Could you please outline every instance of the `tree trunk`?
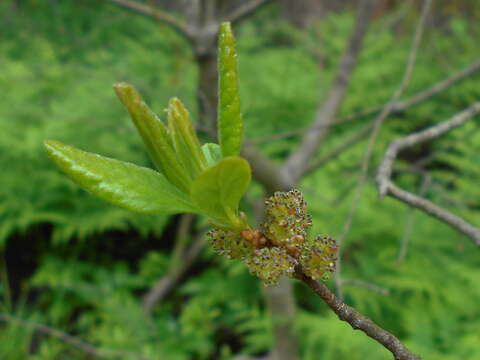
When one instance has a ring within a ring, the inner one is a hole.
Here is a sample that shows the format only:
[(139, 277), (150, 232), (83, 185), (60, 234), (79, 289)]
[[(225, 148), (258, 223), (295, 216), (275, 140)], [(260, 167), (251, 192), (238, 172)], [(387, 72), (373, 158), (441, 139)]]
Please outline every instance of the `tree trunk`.
[(264, 295), (271, 317), (273, 325), (273, 334), (274, 344), (268, 360), (298, 360), (298, 345), (296, 336), (293, 332), (296, 309), (295, 300), (293, 294), (293, 281), (287, 278), (281, 278), (278, 285), (264, 289)]

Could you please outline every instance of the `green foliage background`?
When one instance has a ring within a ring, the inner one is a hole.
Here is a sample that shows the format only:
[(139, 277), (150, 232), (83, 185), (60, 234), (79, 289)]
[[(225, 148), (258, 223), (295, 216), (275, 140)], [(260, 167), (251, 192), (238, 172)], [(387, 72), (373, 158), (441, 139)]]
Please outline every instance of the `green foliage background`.
[[(197, 72), (187, 43), (167, 27), (96, 1), (25, 1), (19, 9), (12, 11), (13, 0), (0, 3), (0, 166), (2, 170), (0, 193), (0, 253), (3, 259), (16, 259), (1, 276), (0, 311), (10, 311), (13, 294), (15, 316), (63, 329), (103, 348), (128, 350), (157, 359), (229, 359), (233, 353), (260, 354), (267, 352), (273, 339), (259, 281), (248, 274), (243, 265), (221, 259), (206, 247), (197, 265), (168, 299), (155, 309), (153, 318), (147, 318), (141, 308), (141, 296), (168, 270), (177, 218), (138, 215), (113, 207), (83, 192), (55, 169), (42, 148), (42, 140), (53, 137), (83, 149), (143, 165), (149, 164), (138, 135), (110, 86), (117, 81), (132, 81), (159, 114), (173, 95), (179, 97), (196, 114), (195, 85)], [(425, 359), (479, 359), (480, 355), (480, 253), (470, 240), (421, 213), (417, 213), (406, 261), (398, 265), (396, 259), (410, 209), (392, 199), (379, 200), (372, 180), (365, 190), (353, 228), (343, 247), (345, 278), (370, 282), (391, 290), (387, 297), (361, 287), (346, 286), (346, 301), (397, 335)], [(237, 29), (242, 101), (247, 138), (256, 139), (309, 125), (319, 101), (326, 92), (353, 22), (352, 13), (332, 14), (307, 33), (292, 29), (276, 17), (275, 9), (266, 9)], [(434, 178), (426, 196), (480, 226), (480, 137), (478, 118), (447, 136), (401, 157), (404, 164), (431, 153), (439, 153), (428, 167)], [(419, 14), (408, 13), (401, 28), (391, 31), (388, 16), (376, 20), (368, 37), (346, 101), (341, 111), (342, 116), (386, 102), (400, 81), (409, 49), (411, 31)], [(389, 359), (390, 355), (370, 339), (341, 322), (319, 300), (300, 284), (295, 284), (299, 312), (295, 322), (303, 359)], [(337, 159), (308, 176), (301, 185), (314, 220), (314, 233), (339, 235), (349, 209), (365, 146), (363, 141)], [(447, 29), (431, 29), (427, 32), (407, 95), (414, 94), (480, 58), (478, 25), (455, 15)], [(446, 119), (480, 98), (479, 73), (434, 98), (388, 120), (376, 145), (372, 174), (389, 140)], [(11, 324), (0, 325), (0, 359), (86, 359), (85, 354), (56, 340)], [(321, 151), (325, 153), (365, 125), (371, 118), (362, 118), (335, 128)], [(261, 150), (280, 162), (293, 147), (297, 137), (261, 143)], [(401, 174), (395, 180), (416, 193), (422, 180), (411, 174)], [(249, 198), (261, 196), (255, 186)]]

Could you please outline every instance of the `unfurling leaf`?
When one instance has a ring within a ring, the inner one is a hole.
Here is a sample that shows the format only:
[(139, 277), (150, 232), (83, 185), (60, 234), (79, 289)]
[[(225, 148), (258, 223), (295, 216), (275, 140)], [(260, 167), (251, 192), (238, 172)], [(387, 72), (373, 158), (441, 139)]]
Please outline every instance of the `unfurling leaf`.
[(168, 112), (168, 125), (171, 137), (177, 157), (188, 172), (191, 178), (195, 179), (206, 166), (207, 164), (205, 157), (201, 149), (199, 141), (187, 110), (179, 99), (175, 98), (172, 98), (169, 103)]
[(235, 46), (235, 39), (231, 30), (230, 23), (223, 23), (220, 28), (219, 45), (219, 93), (218, 116), (218, 136), (223, 155), (225, 157), (238, 155), (240, 153), (243, 135), (243, 124), (241, 115), (237, 63), (237, 56)]
[(185, 212), (199, 212), (191, 202), (188, 195), (174, 186), (161, 174), (150, 169), (80, 150), (57, 141), (50, 140), (45, 142), (48, 153), (55, 163), (75, 182), (93, 194), (113, 204), (136, 212), (145, 213), (173, 214)]
[(207, 162), (207, 166), (211, 166), (215, 164), (221, 160), (223, 158), (221, 149), (219, 145), (214, 143), (205, 143), (201, 148)]
[(163, 123), (146, 104), (132, 85), (124, 83), (119, 83), (114, 85), (115, 92), (130, 114), (134, 123), (140, 134), (156, 167), (165, 175), (168, 180), (182, 190), (188, 193), (190, 187), (192, 182), (192, 178), (180, 162), (175, 152), (174, 145), (167, 128)]
[(238, 215), (238, 207), (240, 200), (246, 191), (251, 178), (251, 172), (250, 167), (247, 161), (239, 157), (229, 157), (222, 160), (213, 166), (205, 170), (196, 180), (193, 185), (191, 196), (194, 203), (201, 211), (213, 219), (217, 224), (231, 229), (242, 230), (245, 225), (243, 221)]

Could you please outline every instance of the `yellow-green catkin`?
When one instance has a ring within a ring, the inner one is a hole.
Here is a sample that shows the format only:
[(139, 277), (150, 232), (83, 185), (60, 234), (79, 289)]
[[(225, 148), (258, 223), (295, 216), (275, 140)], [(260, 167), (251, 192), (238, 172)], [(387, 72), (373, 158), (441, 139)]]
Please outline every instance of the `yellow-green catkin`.
[(272, 247), (270, 248), (267, 247), (255, 250), (253, 254), (245, 259), (245, 262), (251, 273), (258, 276), (262, 280), (265, 285), (273, 285), (277, 283), (280, 276), (285, 275), (289, 276), (293, 274), (296, 263), (294, 258), (289, 255), (286, 250), (278, 247)]
[(220, 229), (212, 229), (207, 234), (208, 239), (213, 248), (219, 255), (227, 257), (229, 259), (238, 259), (243, 260), (247, 256), (253, 252), (254, 247), (237, 233)]
[(290, 246), (301, 247), (304, 242), (307, 232), (312, 223), (311, 216), (306, 213), (307, 205), (300, 191), (296, 190), (292, 190), (288, 192), (277, 192), (272, 196), (266, 200), (265, 205), (266, 216), (265, 221), (262, 226), (263, 231), (268, 238), (277, 246)]
[(318, 236), (313, 243), (305, 245), (302, 249), (299, 257), (299, 261), (306, 275), (314, 279), (321, 278), (325, 280), (328, 278), (329, 274), (334, 272), (337, 258), (336, 256), (338, 249), (336, 241), (332, 238), (328, 236)]
[(292, 190), (288, 192), (277, 192), (265, 201), (265, 219), (260, 230), (246, 229), (238, 233), (217, 229), (209, 232), (210, 241), (216, 252), (229, 258), (243, 260), (249, 269), (251, 273), (259, 277), (266, 286), (276, 284), (281, 276), (293, 277), (297, 268), (313, 279), (326, 279), (335, 270), (336, 256), (338, 248), (334, 239), (328, 236), (318, 236), (310, 241), (307, 237), (307, 231), (312, 224), (311, 217), (307, 213), (307, 205), (300, 191)]

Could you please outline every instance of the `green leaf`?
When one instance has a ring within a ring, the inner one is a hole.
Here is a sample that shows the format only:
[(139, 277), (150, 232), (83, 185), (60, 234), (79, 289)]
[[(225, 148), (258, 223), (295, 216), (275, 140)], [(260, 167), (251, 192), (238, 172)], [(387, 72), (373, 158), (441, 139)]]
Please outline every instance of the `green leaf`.
[(168, 124), (170, 133), (177, 156), (182, 164), (189, 174), (192, 179), (196, 178), (203, 170), (207, 164), (205, 157), (200, 147), (200, 143), (198, 139), (188, 112), (180, 100), (176, 98), (172, 98), (169, 103), (168, 114)]
[(238, 230), (243, 229), (244, 223), (238, 216), (238, 205), (248, 186), (251, 179), (251, 172), (250, 167), (247, 161), (239, 157), (229, 157), (220, 161), (213, 166), (205, 170), (196, 180), (193, 185), (191, 196), (193, 201), (201, 211), (210, 217), (216, 222)]
[(181, 191), (173, 185), (161, 174), (150, 169), (80, 150), (57, 141), (50, 140), (45, 142), (48, 153), (57, 166), (79, 185), (93, 194), (115, 205), (134, 211), (144, 213), (152, 213), (173, 214), (185, 212), (198, 212), (191, 202), (188, 195)]
[(151, 109), (146, 105), (137, 91), (132, 85), (124, 83), (119, 83), (114, 85), (114, 89), (117, 95), (129, 112), (135, 125), (141, 136), (156, 167), (166, 176), (168, 180), (179, 188), (188, 193), (193, 179), (179, 161), (175, 152), (173, 143), (167, 128)]
[(208, 167), (209, 166), (211, 166), (215, 164), (220, 161), (223, 157), (221, 149), (219, 145), (214, 143), (205, 143), (201, 148), (204, 155), (206, 159)]
[(243, 124), (241, 115), (237, 63), (237, 56), (235, 48), (235, 40), (229, 22), (221, 24), (219, 39), (219, 93), (218, 116), (218, 136), (223, 156), (234, 156), (240, 153), (243, 135)]

